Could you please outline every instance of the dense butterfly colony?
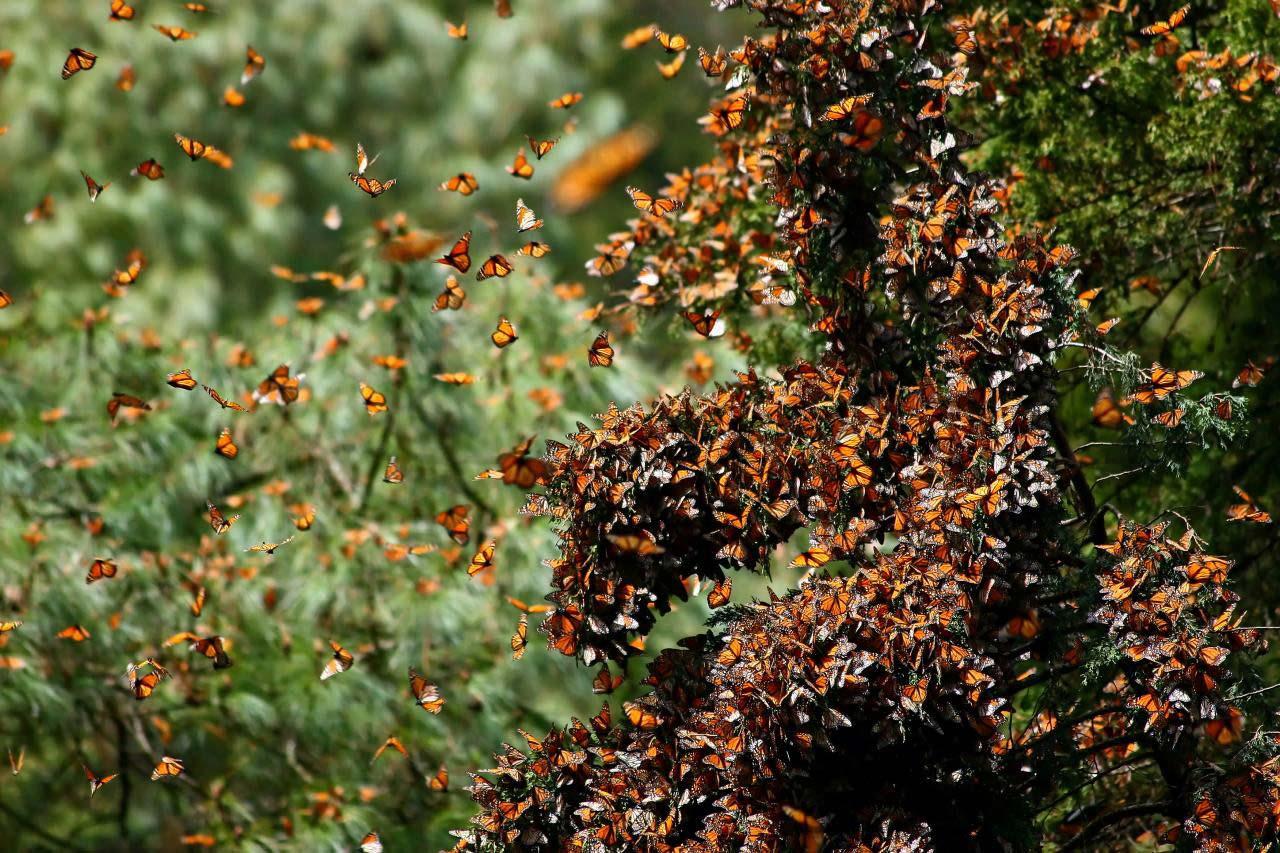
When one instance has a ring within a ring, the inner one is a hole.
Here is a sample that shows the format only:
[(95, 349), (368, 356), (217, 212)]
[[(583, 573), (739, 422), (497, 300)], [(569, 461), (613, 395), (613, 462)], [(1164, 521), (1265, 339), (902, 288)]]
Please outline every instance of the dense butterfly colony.
[[(705, 587), (717, 629), (662, 651), (647, 672), (651, 693), (625, 705), (506, 748), (472, 786), (481, 809), (459, 847), (606, 850), (914, 850), (937, 849), (1119, 849), (1165, 843), (1198, 850), (1237, 850), (1274, 840), (1280, 827), (1280, 752), (1249, 657), (1266, 647), (1228, 587), (1231, 560), (1213, 554), (1178, 513), (1110, 525), (1075, 457), (1057, 409), (1055, 362), (1069, 353), (1129, 364), (1104, 338), (1114, 324), (1086, 319), (1092, 296), (1073, 268), (1074, 250), (1004, 230), (996, 219), (1006, 187), (965, 168), (966, 134), (948, 120), (952, 103), (980, 84), (968, 78), (978, 42), (971, 22), (943, 21), (931, 0), (883, 3), (806, 0), (715, 0), (716, 8), (748, 7), (766, 31), (730, 53), (699, 51), (704, 72), (728, 83), (703, 123), (719, 144), (714, 161), (676, 176), (663, 192), (683, 213), (653, 208), (603, 245), (588, 269), (604, 277), (634, 267), (637, 281), (613, 306), (624, 314), (672, 302), (700, 335), (720, 336), (736, 316), (800, 316), (826, 342), (821, 359), (780, 367), (776, 380), (749, 371), (711, 395), (684, 394), (609, 412), (562, 443), (553, 441), (526, 510), (553, 519), (561, 538), (544, 629), (553, 648), (600, 668), (593, 686), (608, 693), (618, 677), (609, 669), (640, 651), (657, 614)], [(1227, 393), (1187, 397), (1201, 373), (1154, 364), (1138, 373), (1116, 410), (1176, 427), (1181, 405), (1202, 405), (1226, 422), (1234, 416)], [(756, 569), (801, 529), (809, 538), (795, 565), (810, 569), (796, 591), (731, 606), (731, 569)], [(1164, 39), (1189, 15), (1185, 8), (1135, 30), (1135, 38)], [(1228, 513), (1246, 524), (1271, 520), (1244, 492)]]

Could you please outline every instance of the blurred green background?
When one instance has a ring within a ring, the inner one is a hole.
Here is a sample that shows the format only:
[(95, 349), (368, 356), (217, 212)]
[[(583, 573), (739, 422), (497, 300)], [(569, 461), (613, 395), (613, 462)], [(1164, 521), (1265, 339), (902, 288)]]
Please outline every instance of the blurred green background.
[[(620, 50), (623, 34), (653, 21), (711, 49), (740, 40), (744, 17), (710, 14), (704, 2), (513, 0), (514, 18), (498, 20), (491, 3), (318, 0), (211, 4), (212, 14), (194, 15), (172, 0), (138, 0), (134, 22), (108, 22), (109, 2), (11, 0), (0, 6), (0, 48), (15, 52), (0, 92), (0, 286), (15, 302), (0, 314), (0, 617), (25, 623), (0, 639), (9, 668), (0, 670), (0, 746), (26, 758), (20, 775), (0, 775), (0, 827), (9, 849), (176, 849), (188, 835), (248, 849), (349, 849), (373, 829), (390, 849), (443, 849), (470, 815), (466, 771), (486, 766), (503, 741), (600, 708), (587, 672), (546, 650), (532, 625), (528, 655), (513, 663), (508, 644), (519, 614), (503, 597), (540, 601), (555, 547), (548, 525), (519, 517), (521, 489), (471, 478), (524, 437), (555, 438), (616, 400), (621, 406), (688, 383), (685, 367), (697, 345), (709, 350), (719, 379), (740, 362), (729, 348), (656, 327), (639, 341), (614, 332), (619, 359), (611, 370), (589, 370), (584, 351), (609, 318), (580, 319), (609, 286), (583, 275), (592, 247), (631, 215), (623, 184), (657, 189), (665, 173), (704, 160), (712, 148), (695, 126), (712, 90), (692, 53), (673, 81), (659, 76), (660, 47)], [(535, 237), (554, 247), (546, 259), (515, 258), (517, 274), (500, 281), (462, 280), (469, 298), (462, 312), (430, 311), (448, 270), (430, 260), (396, 265), (383, 257), (374, 222), (403, 211), (409, 228), (451, 241), (472, 228), (474, 263)], [(549, 193), (571, 163), (627, 128), (646, 128), (655, 145), (578, 212), (556, 211)], [(164, 374), (181, 368), (235, 399), (284, 362), (305, 375), (310, 399), (245, 415), (223, 411), (203, 394), (167, 388)], [(452, 564), (436, 553), (395, 562), (383, 553), (388, 543), (450, 545), (434, 514), (459, 502), (473, 506), (472, 540)], [(175, 672), (146, 702), (136, 702), (121, 681), (126, 665), (151, 654)], [(235, 667), (222, 671), (165, 638), (181, 630), (227, 637)], [(380, 158), (369, 174), (399, 181), (387, 195), (370, 200), (348, 181), (357, 140)], [(504, 172), (527, 135), (562, 138), (527, 184)], [(416, 708), (406, 686), (409, 665), (440, 685), (448, 703), (438, 718)], [(235, 160), (230, 171), (186, 159), (172, 140), (175, 131), (215, 145)], [(365, 277), (362, 291), (276, 278), (271, 265)], [(136, 247), (148, 265), (123, 299), (111, 299), (100, 286)], [(706, 614), (700, 602), (670, 616), (651, 641), (655, 650), (698, 628)], [(155, 411), (110, 426), (103, 407), (114, 389), (148, 398)], [(466, 560), (490, 536), (499, 540), (493, 586), (466, 577)], [(330, 638), (357, 654), (353, 670), (321, 684)], [(215, 538), (202, 515), (206, 498), (243, 516), (227, 535)], [(58, 73), (71, 46), (97, 53), (97, 67), (63, 82)], [(519, 196), (547, 220), (543, 231), (516, 236), (512, 212)], [(363, 380), (389, 395), (391, 413), (367, 417), (355, 387)], [(186, 761), (186, 780), (151, 783), (147, 774), (163, 754)], [(460, 170), (475, 172), (482, 190), (467, 199), (435, 187)], [(487, 339), (500, 313), (516, 322), (521, 340), (500, 352)], [(83, 573), (98, 555), (117, 559), (121, 576), (86, 587)], [(292, 150), (288, 142), (303, 130), (333, 139), (335, 152)], [(231, 462), (210, 453), (220, 428), (231, 426), (241, 454)], [(264, 74), (240, 88), (246, 44), (266, 57)], [(294, 531), (289, 507), (305, 502), (318, 510), (313, 530)], [(82, 760), (100, 774), (123, 773), (89, 800)], [(242, 549), (293, 533), (298, 538), (269, 559)], [(457, 388), (431, 379), (438, 371), (471, 371), (479, 381)], [(128, 177), (148, 157), (167, 169), (161, 182)], [(371, 765), (374, 750), (391, 734), (403, 740), (411, 760), (390, 751)], [(181, 24), (199, 36), (175, 44), (150, 27)], [(393, 377), (371, 358), (400, 352), (410, 363)], [(380, 482), (391, 453), (407, 475), (400, 487)], [(587, 96), (567, 114), (546, 104), (568, 90)], [(79, 170), (112, 186), (91, 205)], [(23, 216), (51, 195), (54, 216), (26, 226)], [(442, 764), (452, 776), (444, 794), (425, 785)], [(72, 623), (91, 632), (82, 644), (55, 637)], [(449, 39), (445, 22), (467, 20), (469, 40)], [(126, 63), (137, 75), (130, 93), (114, 85)], [(220, 102), (231, 84), (248, 98), (238, 109)], [(201, 584), (209, 595), (199, 618), (187, 605)], [(253, 366), (228, 363), (237, 345), (254, 354)], [(336, 232), (321, 222), (331, 204), (343, 215)], [(325, 300), (314, 316), (297, 308), (309, 296)], [(344, 336), (347, 345), (322, 358), (324, 343)]]

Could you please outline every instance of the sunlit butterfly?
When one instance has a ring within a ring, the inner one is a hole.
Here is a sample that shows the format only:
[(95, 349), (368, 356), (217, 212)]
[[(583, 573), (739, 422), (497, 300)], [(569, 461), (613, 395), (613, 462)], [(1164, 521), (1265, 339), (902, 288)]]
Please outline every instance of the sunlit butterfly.
[(494, 567), (494, 555), (496, 547), (496, 542), (491, 540), (485, 544), (474, 554), (469, 563), (467, 571), (469, 576), (474, 576), (480, 572)]
[(514, 163), (510, 166), (506, 167), (507, 172), (515, 177), (526, 180), (531, 179), (534, 173), (534, 168), (527, 160), (522, 149), (516, 152)]
[(465, 302), (466, 294), (455, 277), (451, 276), (445, 282), (444, 288), (434, 301), (432, 308), (433, 312), (444, 310), (459, 310)]
[(234, 442), (230, 428), (224, 427), (216, 440), (214, 453), (227, 459), (234, 459), (238, 454), (238, 447)]
[[(142, 701), (150, 697), (160, 682), (164, 679), (169, 677), (169, 672), (149, 657), (142, 665), (129, 664), (126, 671), (125, 679), (136, 701)], [(141, 667), (150, 665), (151, 671), (143, 673)]]
[(720, 319), (721, 309), (712, 310), (708, 309), (701, 313), (686, 311), (681, 314), (692, 326), (699, 335), (708, 338), (721, 337), (725, 332), (725, 323)]
[(658, 62), (656, 65), (662, 77), (669, 80), (675, 77), (683, 67), (687, 54), (685, 51), (681, 51), (670, 62), (666, 63)]
[(96, 55), (80, 48), (72, 48), (63, 66), (61, 74), (63, 81), (80, 72), (93, 68), (97, 59)]
[(295, 527), (302, 532), (311, 529), (316, 519), (316, 512), (314, 507), (307, 504), (297, 504), (291, 507), (291, 511), (293, 515), (292, 519)]
[(1191, 10), (1191, 4), (1187, 4), (1175, 10), (1167, 19), (1141, 29), (1141, 34), (1148, 36), (1163, 36), (1182, 25)]
[(433, 374), (433, 378), (444, 383), (454, 385), (468, 385), (473, 384), (478, 378), (472, 374), (464, 372), (451, 372), (443, 373)]
[(634, 247), (634, 243), (628, 241), (619, 245), (614, 245), (603, 248), (598, 256), (585, 263), (589, 275), (603, 277), (611, 276), (621, 270), (626, 264)]
[(21, 620), (11, 620), (7, 621), (0, 621), (0, 634), (7, 633), (15, 630), (21, 627), (23, 623)]
[(871, 101), (873, 96), (869, 94), (862, 94), (847, 97), (827, 107), (819, 118), (820, 121), (827, 122), (841, 121), (854, 116)]
[(192, 376), (189, 369), (185, 368), (177, 372), (168, 374), (166, 383), (175, 388), (183, 390), (192, 390), (196, 387), (198, 383)]
[(135, 8), (131, 6), (124, 0), (111, 0), (111, 6), (109, 16), (109, 20), (114, 21), (125, 21), (132, 20), (135, 16), (136, 12)]
[(403, 482), (404, 478), (403, 472), (397, 463), (397, 457), (393, 455), (387, 463), (384, 473), (383, 482), (390, 484), (398, 484)]
[(357, 141), (356, 152), (356, 174), (360, 175), (364, 175), (368, 167), (374, 164), (380, 155), (375, 155), (371, 160), (368, 156), (361, 143)]
[(469, 252), (472, 235), (472, 231), (467, 231), (455, 243), (448, 253), (437, 260), (437, 263), (451, 267), (464, 274), (469, 271), (472, 262)]
[(501, 349), (506, 347), (518, 340), (518, 334), (513, 324), (506, 317), (501, 317), (496, 329), (491, 335), (491, 340), (495, 346)]
[(115, 84), (120, 91), (129, 92), (133, 89), (136, 83), (136, 75), (132, 65), (125, 64), (122, 68), (117, 77)]
[(474, 175), (464, 172), (456, 175), (443, 182), (439, 185), (439, 189), (444, 191), (457, 192), (464, 196), (468, 196), (479, 190), (479, 185)]
[(1227, 508), (1228, 521), (1246, 521), (1263, 524), (1271, 523), (1272, 519), (1269, 513), (1261, 509), (1246, 492), (1237, 485), (1232, 487), (1234, 491), (1244, 503), (1232, 505)]
[(445, 702), (440, 693), (439, 688), (429, 682), (413, 668), (408, 669), (411, 692), (417, 704), (425, 710), (433, 714), (439, 714)]
[(713, 78), (722, 76), (727, 68), (727, 55), (722, 48), (717, 48), (716, 53), (710, 53), (700, 46), (699, 51), (699, 62), (705, 74)]
[(151, 774), (151, 780), (154, 781), (167, 778), (175, 778), (182, 775), (185, 769), (182, 760), (167, 756), (163, 756), (160, 762), (156, 765)]
[(77, 624), (66, 627), (57, 633), (56, 637), (60, 639), (67, 639), (77, 643), (82, 642), (91, 636), (90, 632), (82, 626)]
[(175, 26), (152, 24), (153, 28), (173, 41), (178, 41), (189, 40), (196, 37), (197, 33), (186, 29), (180, 26)]
[(329, 644), (332, 650), (332, 656), (323, 669), (319, 679), (323, 681), (349, 669), (354, 663), (354, 657), (346, 649), (330, 639)]
[(261, 74), (265, 69), (266, 62), (264, 57), (254, 50), (253, 46), (247, 46), (246, 53), (246, 64), (240, 79), (241, 85), (245, 85)]
[(365, 383), (361, 382), (359, 388), (363, 402), (369, 415), (374, 415), (379, 413), (388, 411), (387, 401), (384, 395)]
[(254, 399), (260, 401), (271, 401), (286, 405), (296, 402), (300, 395), (300, 383), (305, 375), (290, 376), (290, 367), (286, 364), (278, 366), (270, 375), (259, 384), (253, 395)]
[(430, 790), (443, 792), (448, 790), (449, 775), (446, 767), (442, 764), (434, 776), (427, 780), (427, 785)]
[(635, 208), (656, 217), (661, 218), (682, 207), (684, 203), (679, 200), (652, 196), (638, 189), (629, 186), (625, 190), (630, 197)]
[(553, 108), (563, 109), (567, 109), (582, 101), (584, 96), (582, 92), (568, 92), (549, 102), (549, 106)]
[(237, 513), (229, 518), (224, 515), (211, 501), (206, 501), (209, 515), (209, 523), (218, 535), (225, 534), (240, 517)]
[(544, 223), (542, 219), (537, 218), (535, 213), (530, 208), (525, 205), (523, 199), (518, 199), (516, 205), (516, 211), (517, 229), (519, 233), (538, 229), (542, 227)]
[(380, 841), (379, 834), (375, 831), (371, 831), (364, 836), (359, 845), (361, 853), (383, 853), (384, 848)]
[(511, 638), (510, 643), (513, 660), (520, 660), (523, 656), (527, 647), (528, 620), (526, 614), (521, 614), (516, 631)]
[(325, 137), (307, 132), (301, 132), (292, 138), (289, 144), (291, 149), (300, 151), (307, 150), (318, 150), (326, 152), (331, 152), (335, 150), (335, 146), (331, 140)]
[(147, 159), (131, 170), (130, 175), (134, 177), (144, 177), (152, 181), (163, 179), (165, 175), (163, 167), (154, 159)]
[(1149, 372), (1149, 382), (1141, 384), (1134, 389), (1132, 398), (1145, 405), (1165, 397), (1188, 386), (1204, 375), (1201, 371), (1193, 370), (1174, 371), (1154, 362)]
[(479, 282), (493, 277), (502, 278), (508, 276), (514, 270), (512, 265), (502, 254), (494, 254), (482, 263), (476, 278)]
[(610, 343), (607, 331), (601, 331), (588, 350), (588, 361), (591, 367), (607, 367), (612, 365), (615, 354), (615, 350)]
[(397, 179), (393, 178), (385, 182), (380, 181), (376, 179), (354, 173), (349, 173), (349, 176), (355, 185), (370, 196), (376, 198), (390, 189), (397, 183)]
[(551, 248), (549, 244), (537, 241), (531, 241), (517, 249), (517, 254), (534, 258), (542, 258), (551, 252)]
[(118, 777), (119, 774), (110, 774), (100, 777), (86, 765), (82, 763), (82, 767), (87, 778), (90, 784), (90, 796), (92, 796), (102, 787)]
[(686, 37), (679, 34), (669, 34), (654, 26), (653, 31), (654, 35), (665, 50), (670, 53), (676, 53), (687, 49), (689, 45)]
[(245, 553), (264, 553), (269, 556), (273, 555), (280, 548), (294, 540), (292, 535), (277, 543), (262, 542), (245, 549)]
[(209, 146), (198, 140), (175, 133), (174, 138), (178, 145), (189, 158), (193, 161), (206, 157), (208, 152)]
[(446, 529), (451, 539), (459, 545), (464, 545), (468, 543), (470, 538), (469, 533), (470, 525), (468, 505), (456, 505), (446, 510), (442, 511), (435, 516), (435, 521)]
[(446, 21), (446, 30), (449, 37), (460, 40), (466, 40), (468, 37), (468, 26), (465, 20), (459, 25), (454, 25), (453, 23)]
[(222, 99), (222, 103), (226, 106), (236, 108), (243, 106), (246, 102), (246, 98), (243, 93), (231, 86), (227, 86), (224, 91)]
[(538, 483), (546, 482), (547, 466), (543, 460), (528, 455), (535, 437), (531, 436), (522, 441), (515, 447), (499, 455), (497, 461), (504, 483), (527, 489)]
[(545, 140), (538, 140), (531, 136), (526, 136), (531, 151), (535, 154), (536, 158), (540, 160), (550, 152), (558, 142), (559, 137)]
[(86, 576), (86, 584), (91, 584), (105, 578), (112, 578), (116, 576), (118, 571), (117, 565), (114, 561), (102, 558), (98, 558), (93, 560)]
[(389, 748), (393, 749), (404, 757), (408, 758), (408, 752), (399, 738), (390, 735), (376, 751), (370, 763), (376, 762), (379, 757)]

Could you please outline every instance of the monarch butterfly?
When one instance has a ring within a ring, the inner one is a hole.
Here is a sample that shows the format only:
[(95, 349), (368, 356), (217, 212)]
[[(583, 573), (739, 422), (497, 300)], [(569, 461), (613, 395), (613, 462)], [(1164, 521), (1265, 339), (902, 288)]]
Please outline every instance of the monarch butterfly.
[(127, 92), (132, 91), (136, 82), (136, 76), (132, 65), (124, 65), (118, 75), (115, 84), (120, 91)]
[(368, 167), (374, 164), (380, 155), (375, 155), (371, 160), (368, 156), (361, 143), (357, 142), (356, 153), (356, 161), (357, 169), (356, 174), (360, 175), (364, 175)]
[(87, 778), (90, 784), (90, 795), (91, 797), (102, 787), (118, 777), (119, 774), (110, 774), (100, 777), (96, 774), (86, 765), (82, 763), (82, 767)]
[(607, 331), (601, 331), (588, 350), (588, 362), (591, 367), (607, 367), (612, 365), (615, 354), (615, 350), (610, 343)]
[(192, 376), (189, 369), (185, 368), (177, 372), (168, 374), (166, 383), (173, 387), (183, 390), (192, 390), (196, 387), (198, 383)]
[(564, 109), (568, 109), (582, 101), (584, 97), (583, 93), (579, 92), (569, 92), (547, 103), (551, 108)]
[(692, 326), (697, 333), (707, 339), (723, 336), (726, 330), (724, 322), (720, 319), (721, 309), (715, 310), (705, 310), (702, 314), (692, 311), (686, 311), (681, 314)]
[(180, 26), (171, 26), (154, 24), (152, 28), (174, 41), (189, 40), (199, 35), (195, 32), (190, 31)]
[(307, 504), (299, 504), (292, 507), (294, 525), (298, 530), (303, 531), (309, 530), (313, 526), (316, 516), (315, 508)]
[(642, 46), (650, 42), (653, 38), (656, 27), (652, 25), (647, 25), (636, 28), (625, 35), (621, 41), (620, 45), (625, 50), (631, 50)]
[(206, 385), (200, 385), (211, 398), (223, 408), (243, 412), (248, 410), (243, 406), (237, 402), (224, 399), (216, 390)]
[(142, 701), (150, 697), (161, 680), (169, 676), (168, 671), (159, 665), (152, 659), (148, 658), (143, 665), (150, 665), (153, 670), (143, 675), (139, 674), (141, 670), (140, 666), (130, 663), (126, 672), (126, 680), (137, 701)]
[(397, 183), (397, 179), (393, 178), (385, 182), (354, 173), (349, 173), (349, 176), (355, 185), (370, 196), (376, 198), (390, 189)]
[(1185, 412), (1184, 408), (1179, 407), (1159, 414), (1151, 418), (1152, 422), (1171, 429), (1176, 428), (1180, 423), (1184, 416)]
[(125, 21), (132, 20), (136, 13), (135, 8), (127, 4), (126, 0), (111, 0), (111, 7), (109, 16), (109, 20), (114, 21)]
[(825, 122), (842, 121), (855, 115), (872, 100), (873, 95), (866, 94), (847, 97), (838, 102), (827, 107), (818, 120)]
[(278, 366), (269, 376), (260, 383), (253, 395), (255, 401), (273, 401), (286, 406), (296, 401), (300, 394), (300, 383), (305, 374), (290, 377), (290, 365), (284, 364)]
[(116, 576), (118, 571), (117, 565), (114, 561), (102, 558), (96, 558), (90, 565), (86, 578), (86, 584), (91, 584), (105, 578), (112, 578)]
[(222, 103), (226, 106), (236, 108), (244, 105), (246, 99), (243, 93), (231, 86), (227, 86), (223, 94)]
[(531, 241), (518, 249), (516, 254), (531, 257), (537, 259), (545, 256), (551, 252), (551, 248), (549, 244), (537, 241)]
[[(471, 262), (469, 251), (472, 235), (470, 229), (459, 238), (447, 254), (437, 259), (437, 263), (451, 267), (464, 274), (470, 270)], [(460, 307), (461, 299), (457, 306), (449, 306), (453, 308)], [(455, 288), (457, 283), (451, 277), (450, 281), (454, 281)], [(465, 299), (465, 294), (461, 295)]]
[(637, 702), (628, 702), (623, 706), (628, 720), (635, 728), (646, 730), (658, 728), (660, 721), (656, 714)]
[(511, 0), (495, 0), (495, 11), (499, 18), (509, 18), (513, 16), (514, 12), (511, 4)]
[(191, 2), (187, 2), (182, 5), (188, 10), (194, 13), (204, 13), (210, 11), (207, 5), (201, 3)]
[(699, 46), (699, 62), (706, 76), (714, 78), (722, 76), (726, 70), (728, 57), (722, 48), (718, 47), (715, 53), (709, 53), (703, 48)]
[(506, 171), (515, 177), (526, 180), (531, 179), (534, 173), (534, 168), (527, 160), (522, 149), (516, 152), (514, 163), (510, 166), (506, 167)]
[(518, 199), (516, 207), (516, 216), (518, 233), (523, 233), (527, 231), (534, 230), (541, 228), (544, 223), (542, 219), (538, 219), (533, 211), (525, 205), (523, 199)]
[(113, 392), (111, 400), (107, 402), (106, 409), (113, 424), (120, 408), (129, 408), (138, 410), (149, 411), (153, 408), (150, 404), (138, 397), (120, 392)]
[(280, 548), (294, 540), (292, 535), (277, 543), (269, 543), (264, 541), (257, 545), (254, 545), (244, 550), (247, 553), (264, 553), (269, 556), (273, 555)]
[(479, 190), (479, 184), (475, 177), (470, 173), (462, 172), (443, 182), (439, 185), (439, 189), (444, 191), (457, 192), (464, 196), (468, 196)]
[(220, 535), (226, 533), (240, 516), (238, 514), (227, 518), (211, 501), (206, 501), (209, 514), (209, 521), (216, 534)]
[(12, 297), (6, 292), (0, 289), (0, 309), (9, 307), (12, 303)]
[(1264, 377), (1266, 372), (1274, 363), (1275, 359), (1269, 356), (1260, 366), (1249, 360), (1241, 370), (1231, 384), (1234, 389), (1243, 386), (1255, 387)]
[(729, 578), (724, 578), (716, 583), (708, 593), (707, 600), (709, 608), (715, 609), (728, 604), (731, 598), (732, 586), (732, 580)]
[(619, 552), (639, 556), (659, 555), (665, 553), (665, 548), (658, 545), (650, 534), (642, 533), (638, 534), (610, 534), (606, 537)]
[(434, 378), (447, 384), (458, 385), (468, 385), (472, 384), (476, 381), (477, 377), (471, 374), (464, 372), (454, 372), (450, 373), (433, 374)]
[(449, 37), (460, 40), (467, 40), (468, 36), (468, 26), (465, 20), (459, 25), (454, 25), (453, 23), (446, 21), (446, 29)]
[(597, 247), (601, 254), (587, 262), (585, 266), (589, 275), (600, 277), (608, 277), (620, 271), (626, 264), (634, 247), (634, 242), (626, 240), (626, 242), (605, 247)]
[(1140, 34), (1147, 36), (1163, 36), (1180, 26), (1185, 20), (1192, 5), (1186, 4), (1173, 12), (1168, 19), (1156, 23), (1141, 29)]
[(1095, 331), (1101, 336), (1105, 336), (1117, 325), (1121, 322), (1121, 318), (1109, 318), (1095, 326)]
[(407, 758), (408, 753), (402, 742), (396, 736), (390, 736), (384, 742), (375, 752), (370, 764), (372, 764), (389, 748), (393, 748), (403, 756)]
[(213, 669), (218, 670), (233, 667), (233, 662), (224, 650), (223, 640), (222, 636), (211, 636), (209, 637), (195, 640), (191, 645), (191, 649), (199, 653), (213, 662)]
[(24, 223), (31, 224), (37, 221), (52, 219), (54, 212), (54, 201), (52, 195), (45, 195), (36, 207), (24, 214)]
[(682, 68), (686, 58), (686, 52), (682, 51), (676, 55), (674, 59), (668, 63), (657, 62), (656, 65), (662, 77), (669, 80), (674, 78)]
[(538, 483), (546, 482), (547, 464), (539, 459), (527, 456), (535, 436), (530, 436), (509, 451), (499, 455), (497, 461), (504, 483), (527, 489)]
[(182, 761), (178, 759), (167, 756), (163, 756), (161, 760), (155, 767), (151, 775), (151, 780), (155, 781), (165, 778), (171, 777), (175, 778), (182, 775), (185, 769)]
[(329, 644), (332, 650), (332, 657), (326, 664), (319, 678), (323, 681), (349, 669), (354, 663), (354, 656), (337, 643), (330, 639)]
[(1238, 486), (1233, 486), (1234, 491), (1244, 503), (1228, 506), (1227, 511), (1228, 520), (1235, 521), (1248, 521), (1256, 523), (1271, 523), (1272, 519), (1269, 513), (1260, 509), (1250, 496)]
[(809, 549), (798, 554), (790, 564), (789, 568), (804, 568), (808, 569), (819, 568), (827, 564), (832, 558), (829, 550), (820, 545), (813, 544)]
[(415, 699), (416, 704), (428, 712), (434, 714), (439, 714), (445, 702), (437, 686), (430, 683), (411, 666), (408, 671), (411, 692)]
[(1135, 388), (1132, 398), (1145, 405), (1152, 403), (1188, 386), (1204, 375), (1201, 371), (1189, 370), (1177, 371), (1166, 368), (1154, 362), (1149, 372), (1150, 381)]
[(903, 685), (902, 690), (902, 694), (903, 704), (913, 710), (919, 707), (927, 698), (930, 679), (926, 677), (919, 680), (913, 684)]
[(359, 388), (364, 404), (369, 415), (374, 415), (379, 413), (388, 411), (387, 401), (385, 395), (377, 391), (366, 383), (360, 382)]
[(212, 145), (208, 145), (204, 157), (206, 160), (220, 168), (229, 169), (233, 167), (233, 162), (232, 158)]
[(430, 790), (443, 792), (448, 790), (449, 775), (446, 767), (441, 765), (437, 772), (431, 779), (427, 780), (427, 785)]
[(165, 175), (163, 167), (154, 159), (147, 159), (131, 170), (130, 175), (134, 177), (144, 177), (152, 181), (163, 179)]
[(528, 620), (526, 614), (521, 614), (520, 619), (515, 632), (511, 638), (510, 643), (513, 660), (520, 660), (523, 656), (527, 647)]
[(628, 186), (625, 190), (630, 197), (635, 208), (653, 216), (659, 219), (684, 206), (683, 201), (669, 198), (654, 197), (638, 189)]
[(61, 74), (62, 79), (66, 80), (78, 73), (93, 68), (97, 59), (96, 55), (80, 48), (72, 48), (63, 66)]
[(492, 277), (503, 278), (509, 275), (514, 270), (512, 265), (502, 254), (494, 254), (483, 262), (475, 280), (482, 281)]
[(495, 564), (493, 559), (496, 547), (496, 541), (491, 540), (485, 544), (474, 554), (469, 563), (467, 571), (469, 576), (473, 576), (484, 570), (493, 568)]
[(326, 152), (331, 152), (335, 150), (334, 144), (329, 138), (307, 132), (301, 132), (290, 140), (290, 148), (294, 150), (318, 150)]
[(359, 845), (361, 853), (383, 853), (383, 845), (381, 844), (379, 834), (375, 831), (371, 831), (364, 836)]
[(189, 608), (194, 616), (198, 617), (201, 615), (207, 596), (207, 591), (204, 586), (200, 586), (193, 599), (189, 604)]
[(470, 526), (469, 513), (469, 505), (456, 505), (446, 510), (442, 511), (435, 516), (435, 521), (445, 528), (452, 540), (460, 545), (466, 545), (469, 541), (469, 530)]
[(56, 637), (60, 639), (69, 639), (77, 643), (82, 642), (91, 636), (90, 631), (79, 625), (72, 625), (63, 629), (56, 634)]
[(729, 99), (711, 111), (711, 116), (713, 123), (717, 123), (725, 131), (736, 129), (742, 124), (747, 106), (747, 101), (745, 97), (738, 96)]
[(397, 457), (393, 455), (388, 462), (385, 468), (383, 482), (390, 484), (398, 484), (403, 482), (404, 478), (403, 472), (397, 463)]
[(668, 34), (655, 26), (653, 29), (654, 36), (662, 46), (669, 53), (677, 53), (686, 50), (689, 46), (686, 36), (678, 34)]
[(231, 431), (229, 428), (224, 427), (216, 440), (214, 453), (230, 460), (235, 458), (238, 454), (238, 446), (234, 443)]
[(22, 626), (23, 622), (20, 620), (13, 620), (9, 621), (0, 621), (0, 634), (6, 633), (17, 629)]
[(530, 136), (526, 136), (531, 151), (535, 154), (536, 158), (540, 160), (553, 149), (559, 140), (559, 137), (545, 140), (538, 140)]
[(174, 138), (178, 145), (187, 155), (192, 161), (198, 160), (207, 156), (209, 146), (201, 141), (175, 133)]
[(494, 345), (500, 349), (507, 347), (519, 339), (519, 337), (513, 324), (506, 317), (501, 317), (495, 330), (490, 337)]
[(607, 665), (602, 667), (593, 679), (592, 684), (593, 693), (600, 694), (612, 693), (617, 687), (621, 685), (624, 679), (620, 674), (616, 676), (611, 673)]
[(266, 62), (264, 57), (254, 50), (251, 46), (247, 46), (246, 53), (246, 65), (242, 73), (240, 80), (242, 86), (247, 84), (261, 74), (265, 69)]

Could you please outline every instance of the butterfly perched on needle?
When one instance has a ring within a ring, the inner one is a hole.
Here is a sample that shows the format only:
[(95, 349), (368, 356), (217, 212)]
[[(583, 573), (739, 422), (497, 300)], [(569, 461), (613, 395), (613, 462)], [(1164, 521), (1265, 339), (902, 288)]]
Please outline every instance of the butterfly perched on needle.
[(228, 518), (210, 501), (206, 501), (209, 515), (209, 522), (217, 535), (225, 534), (240, 517), (240, 515), (234, 515)]
[(264, 541), (258, 544), (245, 549), (245, 553), (264, 553), (269, 556), (273, 555), (278, 549), (291, 542), (295, 537), (292, 535), (277, 543), (269, 543)]
[(96, 202), (97, 198), (111, 185), (111, 181), (105, 184), (99, 184), (90, 176), (81, 169), (81, 175), (85, 182), (91, 203)]
[(319, 679), (323, 681), (349, 669), (355, 662), (354, 656), (340, 645), (330, 639), (329, 644), (332, 650), (332, 656), (323, 669)]

